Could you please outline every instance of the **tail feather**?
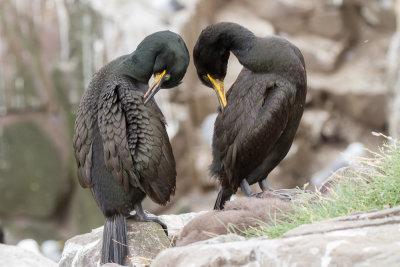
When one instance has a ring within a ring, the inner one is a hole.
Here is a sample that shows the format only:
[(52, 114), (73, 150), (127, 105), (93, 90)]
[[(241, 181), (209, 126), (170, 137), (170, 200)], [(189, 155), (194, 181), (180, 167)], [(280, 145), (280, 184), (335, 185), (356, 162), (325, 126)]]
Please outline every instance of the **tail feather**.
[(231, 190), (222, 187), (219, 192), (214, 206), (214, 210), (221, 210), (224, 208), (225, 202), (229, 200), (232, 195), (233, 194)]
[(107, 263), (116, 263), (122, 265), (125, 257), (128, 251), (127, 246), (127, 241), (126, 218), (121, 214), (115, 214), (108, 217), (107, 216), (105, 221), (103, 233), (103, 239), (101, 261), (102, 264)]

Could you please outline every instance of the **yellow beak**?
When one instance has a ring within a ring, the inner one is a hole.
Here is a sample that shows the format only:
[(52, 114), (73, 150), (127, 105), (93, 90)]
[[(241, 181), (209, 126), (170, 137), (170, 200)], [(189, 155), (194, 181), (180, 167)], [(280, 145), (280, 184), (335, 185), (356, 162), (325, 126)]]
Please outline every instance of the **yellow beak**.
[(220, 103), (222, 110), (227, 104), (226, 95), (225, 93), (224, 84), (223, 80), (220, 80), (212, 78), (208, 73), (207, 75), (209, 79), (213, 85), (214, 88), (217, 93), (217, 96)]
[(161, 87), (164, 75), (166, 74), (166, 70), (165, 70), (162, 72), (154, 75), (154, 80), (153, 82), (147, 90), (143, 98), (145, 104), (154, 96)]

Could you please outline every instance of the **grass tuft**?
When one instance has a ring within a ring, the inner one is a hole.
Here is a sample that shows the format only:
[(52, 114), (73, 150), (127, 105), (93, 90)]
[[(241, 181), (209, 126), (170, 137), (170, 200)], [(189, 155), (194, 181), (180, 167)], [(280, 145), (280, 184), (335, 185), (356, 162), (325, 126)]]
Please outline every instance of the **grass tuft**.
[[(392, 145), (384, 144), (378, 153), (370, 151), (372, 158), (361, 158), (357, 160), (359, 167), (343, 173), (343, 175), (337, 177), (336, 182), (330, 189), (328, 196), (324, 196), (317, 192), (311, 199), (309, 193), (300, 193), (303, 200), (301, 205), (297, 204), (293, 204), (293, 209), (291, 213), (286, 212), (281, 214), (279, 218), (272, 218), (269, 223), (258, 221), (256, 226), (240, 230), (240, 234), (249, 238), (265, 236), (272, 238), (280, 237), (284, 233), (301, 225), (336, 217), (349, 215), (356, 212), (364, 212), (376, 209), (380, 210), (400, 205), (400, 147), (398, 141), (392, 140)], [(230, 224), (227, 232), (238, 232), (238, 228)]]

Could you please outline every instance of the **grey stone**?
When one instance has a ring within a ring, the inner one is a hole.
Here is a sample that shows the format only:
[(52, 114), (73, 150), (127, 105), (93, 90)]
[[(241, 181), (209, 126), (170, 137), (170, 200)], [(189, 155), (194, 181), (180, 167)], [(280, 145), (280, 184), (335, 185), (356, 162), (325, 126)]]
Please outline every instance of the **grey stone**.
[(318, 145), (321, 141), (321, 137), (324, 126), (326, 124), (330, 117), (330, 113), (328, 111), (322, 110), (305, 110), (302, 117), (301, 124), (301, 130), (305, 130), (308, 137), (309, 136), (310, 137), (310, 141), (314, 145)]
[[(359, 231), (365, 231), (362, 229), (379, 225), (382, 226), (389, 224), (400, 226), (400, 207), (394, 207), (394, 208), (377, 211), (373, 211), (365, 213), (359, 213), (352, 215), (340, 217), (324, 221), (317, 222), (310, 224), (302, 225), (292, 230), (285, 233), (282, 237), (288, 237), (303, 236), (315, 234), (320, 234), (329, 233), (337, 231), (351, 231), (353, 228), (356, 232)], [(396, 234), (397, 230), (393, 233)]]
[(10, 267), (22, 267), (26, 266), (33, 267), (54, 267), (58, 266), (56, 263), (37, 253), (15, 246), (0, 244), (0, 265)]
[(195, 243), (185, 247), (171, 248), (164, 250), (157, 256), (152, 265), (165, 267), (172, 266), (278, 266), (390, 266), (397, 266), (400, 261), (400, 241), (400, 206), (392, 209), (355, 215), (328, 220), (308, 225), (301, 226), (285, 234), (282, 238), (276, 239), (261, 238), (244, 241), (227, 242), (214, 244), (209, 240), (207, 244)]
[(395, 5), (396, 1), (390, 1), (370, 0), (366, 1), (360, 0), (356, 0), (360, 8), (360, 14), (365, 23), (375, 28), (386, 29), (393, 29), (395, 24), (395, 16), (392, 11), (396, 8), (392, 5)]
[(339, 7), (323, 7), (315, 10), (309, 20), (309, 27), (311, 31), (315, 34), (334, 39), (336, 39), (340, 36), (346, 31), (344, 23), (342, 17), (341, 11)]
[(69, 221), (70, 227), (76, 231), (76, 234), (86, 233), (90, 231), (96, 226), (100, 225), (104, 223), (104, 216), (94, 200), (90, 190), (82, 188), (79, 184), (77, 184), (70, 206), (71, 210), (70, 211)]
[(357, 184), (363, 181), (367, 181), (376, 174), (377, 170), (371, 167), (364, 164), (360, 164), (357, 160), (353, 160), (351, 166), (343, 167), (337, 170), (327, 179), (319, 186), (318, 190), (323, 194), (329, 195), (333, 191), (331, 191), (334, 187), (340, 180), (344, 178), (351, 179)]
[(232, 233), (228, 233), (230, 234), (219, 235), (209, 239), (196, 242), (197, 245), (202, 244), (206, 245), (207, 244), (215, 244), (240, 241), (245, 241), (246, 239), (246, 238), (237, 234)]
[(334, 40), (315, 34), (302, 33), (291, 36), (286, 37), (297, 46), (301, 50), (304, 57), (307, 68), (307, 70), (312, 70), (320, 72), (331, 72), (335, 70), (338, 64), (340, 57), (348, 47), (349, 43), (347, 39)]
[(325, 168), (316, 173), (311, 177), (310, 181), (312, 186), (320, 187), (327, 180), (331, 177), (333, 173), (341, 168), (354, 164), (354, 160), (359, 157), (363, 157), (367, 156), (365, 146), (361, 143), (356, 142), (352, 143), (344, 150), (340, 156), (339, 156), (331, 163)]
[(261, 18), (269, 21), (275, 26), (278, 31), (282, 31), (288, 33), (293, 34), (303, 30), (307, 27), (307, 19), (312, 13), (316, 6), (318, 2), (313, 0), (295, 1), (284, 1), (276, 0), (266, 1), (258, 0), (256, 1), (252, 0), (248, 0), (244, 1), (238, 1), (243, 3), (243, 7), (250, 9), (252, 13), (257, 15)]
[(255, 15), (250, 8), (241, 2), (233, 1), (227, 3), (224, 7), (220, 9), (218, 13), (215, 15), (214, 22), (222, 22), (227, 21), (237, 23), (247, 28), (251, 31), (257, 36), (263, 37), (267, 35), (275, 34), (275, 30), (273, 25), (270, 22)]
[[(127, 238), (128, 242), (128, 248), (129, 252), (125, 259), (124, 265), (133, 266), (137, 266), (148, 265), (155, 256), (162, 250), (170, 247), (170, 242), (159, 224), (152, 222), (136, 222), (128, 220), (127, 227), (128, 234)], [(102, 242), (103, 227), (99, 227), (86, 234), (76, 236), (68, 240), (65, 245), (59, 265), (61, 267), (99, 266), (98, 265), (100, 261)]]
[[(318, 103), (328, 109), (338, 111), (350, 118), (374, 129), (383, 129), (386, 120), (385, 107), (385, 102), (387, 90), (386, 83), (386, 75), (382, 70), (385, 66), (385, 61), (380, 52), (387, 50), (387, 35), (381, 35), (382, 38), (368, 41), (369, 45), (362, 46), (358, 49), (347, 54), (346, 59), (335, 72), (329, 74), (310, 70), (308, 73), (308, 84), (309, 92), (315, 100), (322, 92), (325, 97)], [(374, 58), (374, 64), (370, 64), (372, 58)]]
[(167, 225), (168, 231), (168, 238), (172, 241), (170, 242), (175, 242), (177, 238), (180, 234), (185, 225), (190, 221), (195, 218), (202, 214), (206, 213), (206, 211), (202, 211), (200, 212), (194, 212), (177, 215), (172, 214), (170, 215), (160, 215), (159, 218)]
[(400, 74), (400, 11), (400, 1), (397, 1), (395, 5), (395, 12), (398, 24), (398, 28), (392, 38), (388, 53), (388, 95), (387, 99), (388, 105), (387, 111), (388, 117), (389, 134), (396, 139), (400, 139)]

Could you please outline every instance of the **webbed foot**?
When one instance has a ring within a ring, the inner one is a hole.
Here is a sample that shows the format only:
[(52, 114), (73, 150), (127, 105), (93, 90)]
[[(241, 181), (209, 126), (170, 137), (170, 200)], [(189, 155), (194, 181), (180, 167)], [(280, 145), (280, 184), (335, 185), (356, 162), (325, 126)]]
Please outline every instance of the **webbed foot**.
[(155, 222), (161, 225), (163, 229), (167, 236), (168, 236), (168, 232), (167, 225), (163, 222), (161, 221), (159, 217), (146, 211), (144, 211), (141, 205), (141, 203), (137, 203), (139, 204), (135, 204), (134, 207), (136, 214), (128, 216), (127, 219), (132, 219), (139, 222)]

